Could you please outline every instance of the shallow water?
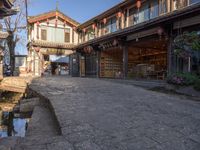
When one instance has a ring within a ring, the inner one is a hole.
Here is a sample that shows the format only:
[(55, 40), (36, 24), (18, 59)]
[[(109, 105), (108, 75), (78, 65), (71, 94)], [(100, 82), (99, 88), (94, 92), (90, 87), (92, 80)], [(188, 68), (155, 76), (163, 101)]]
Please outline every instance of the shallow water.
[(13, 117), (16, 115), (7, 112), (3, 112), (2, 121), (1, 120), (0, 131), (0, 138), (4, 137), (13, 136), (24, 137), (25, 135), (29, 120), (29, 118), (25, 118)]

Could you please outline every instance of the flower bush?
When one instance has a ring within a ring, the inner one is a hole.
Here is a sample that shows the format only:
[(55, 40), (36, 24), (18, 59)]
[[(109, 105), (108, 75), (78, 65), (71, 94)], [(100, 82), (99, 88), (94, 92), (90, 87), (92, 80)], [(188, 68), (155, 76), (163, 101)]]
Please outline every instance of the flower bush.
[(193, 85), (198, 79), (198, 78), (197, 76), (190, 73), (174, 73), (176, 74), (169, 75), (167, 79), (167, 82), (171, 84), (180, 85), (187, 85), (185, 86), (189, 85)]

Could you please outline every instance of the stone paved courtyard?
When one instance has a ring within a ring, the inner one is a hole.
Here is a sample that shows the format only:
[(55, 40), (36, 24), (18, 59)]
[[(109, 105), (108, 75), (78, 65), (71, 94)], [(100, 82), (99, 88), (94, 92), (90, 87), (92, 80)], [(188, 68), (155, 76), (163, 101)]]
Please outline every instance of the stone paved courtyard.
[(48, 77), (37, 79), (33, 82), (30, 87), (42, 95), (48, 98), (52, 106), (61, 129), (62, 135), (57, 139), (55, 143), (48, 143), (45, 147), (38, 145), (36, 149), (51, 149), (86, 150), (167, 150), (200, 150), (200, 103), (196, 101), (193, 101), (165, 94), (150, 91), (134, 86), (110, 82), (97, 79), (60, 77)]

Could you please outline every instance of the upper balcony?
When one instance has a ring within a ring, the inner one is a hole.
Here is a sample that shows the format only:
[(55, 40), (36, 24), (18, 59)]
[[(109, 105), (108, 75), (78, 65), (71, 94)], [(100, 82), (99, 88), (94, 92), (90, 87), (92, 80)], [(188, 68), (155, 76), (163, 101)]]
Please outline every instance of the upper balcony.
[(139, 0), (134, 2), (130, 0), (127, 0), (115, 6), (114, 7), (84, 23), (78, 27), (79, 35), (79, 44), (85, 43), (91, 40), (114, 33), (120, 30), (126, 29), (126, 28), (141, 24), (141, 23), (148, 22), (156, 18), (167, 15), (168, 14), (172, 14), (187, 7), (200, 3), (200, 0), (152, 0), (144, 1), (146, 0), (141, 1)]

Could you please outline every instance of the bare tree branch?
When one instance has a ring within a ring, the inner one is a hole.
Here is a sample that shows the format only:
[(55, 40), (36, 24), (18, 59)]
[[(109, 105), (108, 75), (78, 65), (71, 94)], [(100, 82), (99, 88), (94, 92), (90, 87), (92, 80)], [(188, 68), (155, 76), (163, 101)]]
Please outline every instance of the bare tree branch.
[[(3, 22), (4, 22), (4, 26), (7, 31), (9, 34), (7, 41), (10, 53), (10, 63), (12, 71), (14, 70), (15, 62), (15, 57), (14, 59), (15, 52), (15, 48), (18, 42), (19, 44), (19, 41), (21, 45), (21, 43), (25, 43), (23, 44), (26, 45), (26, 40), (22, 40), (27, 38), (22, 37), (25, 35), (23, 35), (24, 33), (22, 32), (26, 32), (27, 26), (26, 17), (26, 13), (25, 0), (15, 0), (14, 7), (17, 7), (20, 11), (15, 15), (8, 17), (5, 18)], [(28, 0), (28, 4), (29, 3), (31, 2)]]

